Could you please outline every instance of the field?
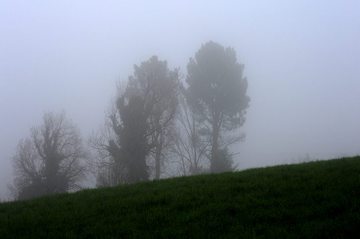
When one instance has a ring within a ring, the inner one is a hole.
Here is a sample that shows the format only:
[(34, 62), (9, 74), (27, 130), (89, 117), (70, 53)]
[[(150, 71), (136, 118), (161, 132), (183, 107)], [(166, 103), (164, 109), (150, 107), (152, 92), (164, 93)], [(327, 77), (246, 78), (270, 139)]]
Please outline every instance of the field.
[(76, 193), (56, 195), (28, 201), (4, 203), (0, 204), (0, 238), (170, 238), (359, 238), (360, 232), (360, 157), (331, 160), (254, 169), (239, 172), (176, 178), (119, 187), (85, 190)]

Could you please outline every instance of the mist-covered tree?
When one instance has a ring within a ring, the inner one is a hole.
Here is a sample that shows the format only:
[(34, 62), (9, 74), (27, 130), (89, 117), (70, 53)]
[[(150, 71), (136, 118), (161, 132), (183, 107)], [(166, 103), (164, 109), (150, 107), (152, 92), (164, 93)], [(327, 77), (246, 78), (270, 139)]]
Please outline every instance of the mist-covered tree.
[(99, 167), (101, 169), (98, 178), (98, 182), (100, 185), (110, 186), (122, 183), (132, 183), (149, 179), (150, 174), (149, 159), (151, 155), (154, 160), (155, 168), (155, 178), (160, 178), (160, 168), (163, 157), (163, 153), (168, 144), (168, 135), (171, 128), (175, 113), (177, 104), (177, 96), (178, 76), (177, 71), (169, 71), (166, 61), (160, 61), (155, 56), (135, 67), (134, 68), (134, 74), (130, 76), (125, 90), (118, 99), (114, 113), (110, 116), (109, 131), (104, 139), (97, 139), (94, 145), (104, 159)]
[(117, 99), (114, 111), (110, 114), (106, 128), (102, 135), (95, 136), (91, 140), (92, 147), (98, 152), (98, 159), (96, 164), (97, 182), (97, 186), (114, 186), (120, 184), (132, 183), (149, 180), (149, 170), (146, 162), (146, 158), (149, 153), (150, 148), (149, 144), (149, 132), (147, 120), (149, 115), (145, 105), (144, 99), (138, 96), (123, 94)]
[(47, 113), (43, 117), (43, 121), (42, 125), (32, 128), (30, 137), (20, 141), (14, 159), (15, 177), (13, 187), (14, 195), (18, 200), (27, 199), (39, 196), (76, 190), (81, 188), (79, 183), (85, 175), (85, 166), (84, 161), (86, 154), (83, 148), (79, 132), (77, 128), (66, 118), (64, 113), (59, 114)]
[(114, 130), (118, 135), (118, 145), (110, 141), (110, 151), (113, 155), (113, 157), (118, 157), (119, 163), (125, 165), (125, 176), (128, 183), (148, 180), (149, 176), (148, 169), (146, 162), (146, 157), (149, 151), (148, 138), (148, 127), (147, 122), (148, 114), (148, 109), (146, 109), (145, 101), (142, 97), (132, 95), (127, 98), (123, 96), (118, 101), (117, 105), (119, 112), (119, 116), (121, 120), (121, 123), (117, 123), (116, 118), (112, 118), (112, 125)]
[(177, 109), (178, 102), (177, 97), (179, 89), (179, 76), (177, 70), (169, 70), (166, 61), (160, 61), (155, 55), (148, 60), (141, 63), (140, 67), (135, 65), (134, 70), (134, 75), (129, 78), (129, 82), (126, 94), (135, 95), (144, 99), (148, 115), (147, 121), (148, 125), (150, 140), (150, 152), (154, 162), (154, 177), (159, 180), (161, 172), (161, 167), (164, 157), (164, 153), (168, 148), (171, 139), (170, 135), (173, 130), (175, 114)]
[(215, 172), (223, 172), (232, 171), (235, 169), (234, 164), (233, 158), (233, 154), (230, 153), (228, 148), (226, 147), (224, 148), (220, 148), (218, 151), (218, 153), (216, 161), (213, 161), (213, 168), (217, 169), (216, 170)]
[(205, 160), (208, 152), (209, 145), (208, 141), (204, 140), (200, 133), (201, 126), (194, 113), (189, 106), (186, 99), (185, 94), (185, 90), (182, 86), (181, 94), (179, 94), (179, 109), (177, 113), (176, 122), (176, 130), (173, 135), (172, 153), (175, 157), (175, 161), (178, 165), (180, 175), (193, 175), (201, 173), (206, 171), (206, 164)]
[(233, 137), (226, 142), (225, 133), (233, 130), (243, 125), (245, 121), (245, 115), (249, 102), (249, 98), (246, 93), (247, 89), (247, 81), (243, 74), (244, 65), (238, 63), (235, 50), (231, 48), (226, 48), (214, 42), (210, 41), (203, 45), (195, 55), (195, 57), (190, 59), (187, 67), (188, 73), (186, 81), (189, 86), (187, 94), (188, 100), (192, 108), (197, 115), (199, 120), (202, 124), (203, 130), (208, 132), (209, 140), (211, 144), (210, 161), (210, 171), (215, 172), (222, 171), (218, 168), (220, 157), (220, 153), (219, 149), (224, 147), (240, 138), (240, 137)]

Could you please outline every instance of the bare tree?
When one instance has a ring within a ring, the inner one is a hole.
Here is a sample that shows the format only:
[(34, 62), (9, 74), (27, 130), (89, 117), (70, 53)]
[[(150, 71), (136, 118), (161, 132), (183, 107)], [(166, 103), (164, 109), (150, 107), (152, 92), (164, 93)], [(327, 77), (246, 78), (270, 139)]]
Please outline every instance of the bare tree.
[(195, 115), (188, 106), (184, 93), (179, 96), (179, 108), (178, 113), (176, 119), (176, 131), (173, 135), (173, 142), (171, 151), (175, 156), (176, 161), (179, 165), (179, 170), (181, 175), (191, 175), (198, 174), (205, 171), (206, 166), (205, 159), (207, 159), (207, 155), (209, 151), (210, 144), (208, 140), (204, 140), (201, 136), (200, 124)]
[(46, 113), (43, 118), (43, 124), (37, 127), (31, 128), (31, 137), (21, 140), (18, 146), (14, 159), (15, 177), (13, 186), (15, 195), (17, 199), (26, 199), (44, 195), (77, 190), (81, 188), (79, 183), (85, 175), (85, 165), (83, 161), (87, 156), (83, 148), (79, 132), (73, 124), (65, 118), (65, 113), (58, 114)]
[(97, 187), (103, 187), (114, 186), (126, 182), (125, 173), (126, 169), (124, 164), (120, 164), (122, 163), (112, 154), (110, 143), (112, 145), (116, 141), (117, 135), (113, 132), (111, 124), (110, 119), (106, 122), (104, 128), (100, 130), (90, 138), (89, 143), (91, 147), (95, 152), (95, 155), (90, 163), (90, 168), (92, 172), (96, 177), (96, 181)]

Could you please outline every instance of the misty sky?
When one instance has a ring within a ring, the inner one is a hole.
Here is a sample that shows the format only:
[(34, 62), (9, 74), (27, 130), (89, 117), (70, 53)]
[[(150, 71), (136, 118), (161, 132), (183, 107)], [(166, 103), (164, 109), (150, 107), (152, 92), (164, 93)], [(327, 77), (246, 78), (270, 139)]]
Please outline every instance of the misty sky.
[(12, 180), (12, 157), (20, 139), (29, 135), (29, 128), (40, 123), (44, 112), (65, 110), (68, 118), (78, 125), (86, 142), (91, 132), (101, 126), (116, 92), (116, 82), (127, 78), (132, 73), (134, 64), (138, 64), (153, 55), (158, 55), (161, 60), (167, 60), (170, 67), (180, 67), (182, 74), (186, 76), (186, 64), (203, 43), (210, 40), (235, 48), (240, 62), (244, 63), (249, 85), (248, 94), (251, 98), (246, 124), (239, 130), (246, 133), (246, 141), (235, 148), (240, 153), (236, 161), (241, 169), (283, 163), (297, 162), (307, 154), (314, 159), (360, 154), (360, 1), (353, 0), (325, 1), (134, 1), (32, 1), (0, 0), (0, 198), (7, 198), (7, 186)]

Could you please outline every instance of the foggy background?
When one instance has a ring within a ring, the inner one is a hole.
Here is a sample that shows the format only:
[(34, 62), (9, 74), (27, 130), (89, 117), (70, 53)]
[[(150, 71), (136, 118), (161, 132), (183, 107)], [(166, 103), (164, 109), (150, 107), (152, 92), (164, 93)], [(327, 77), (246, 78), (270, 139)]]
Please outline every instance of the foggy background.
[(186, 64), (202, 44), (210, 40), (235, 48), (240, 62), (244, 64), (249, 86), (248, 93), (251, 99), (246, 122), (240, 131), (246, 133), (246, 140), (235, 149), (240, 153), (235, 161), (240, 169), (284, 163), (300, 162), (308, 157), (312, 159), (324, 159), (360, 153), (360, 1), (173, 1), (0, 1), (0, 200), (8, 197), (7, 184), (12, 182), (12, 159), (19, 139), (29, 136), (30, 127), (40, 125), (44, 112), (65, 110), (67, 116), (80, 128), (85, 144), (92, 132), (98, 130), (104, 123), (105, 115), (116, 92), (116, 82), (127, 79), (133, 72), (133, 65), (141, 63), (153, 55), (168, 61), (169, 68), (180, 67), (182, 75), (186, 77)]

